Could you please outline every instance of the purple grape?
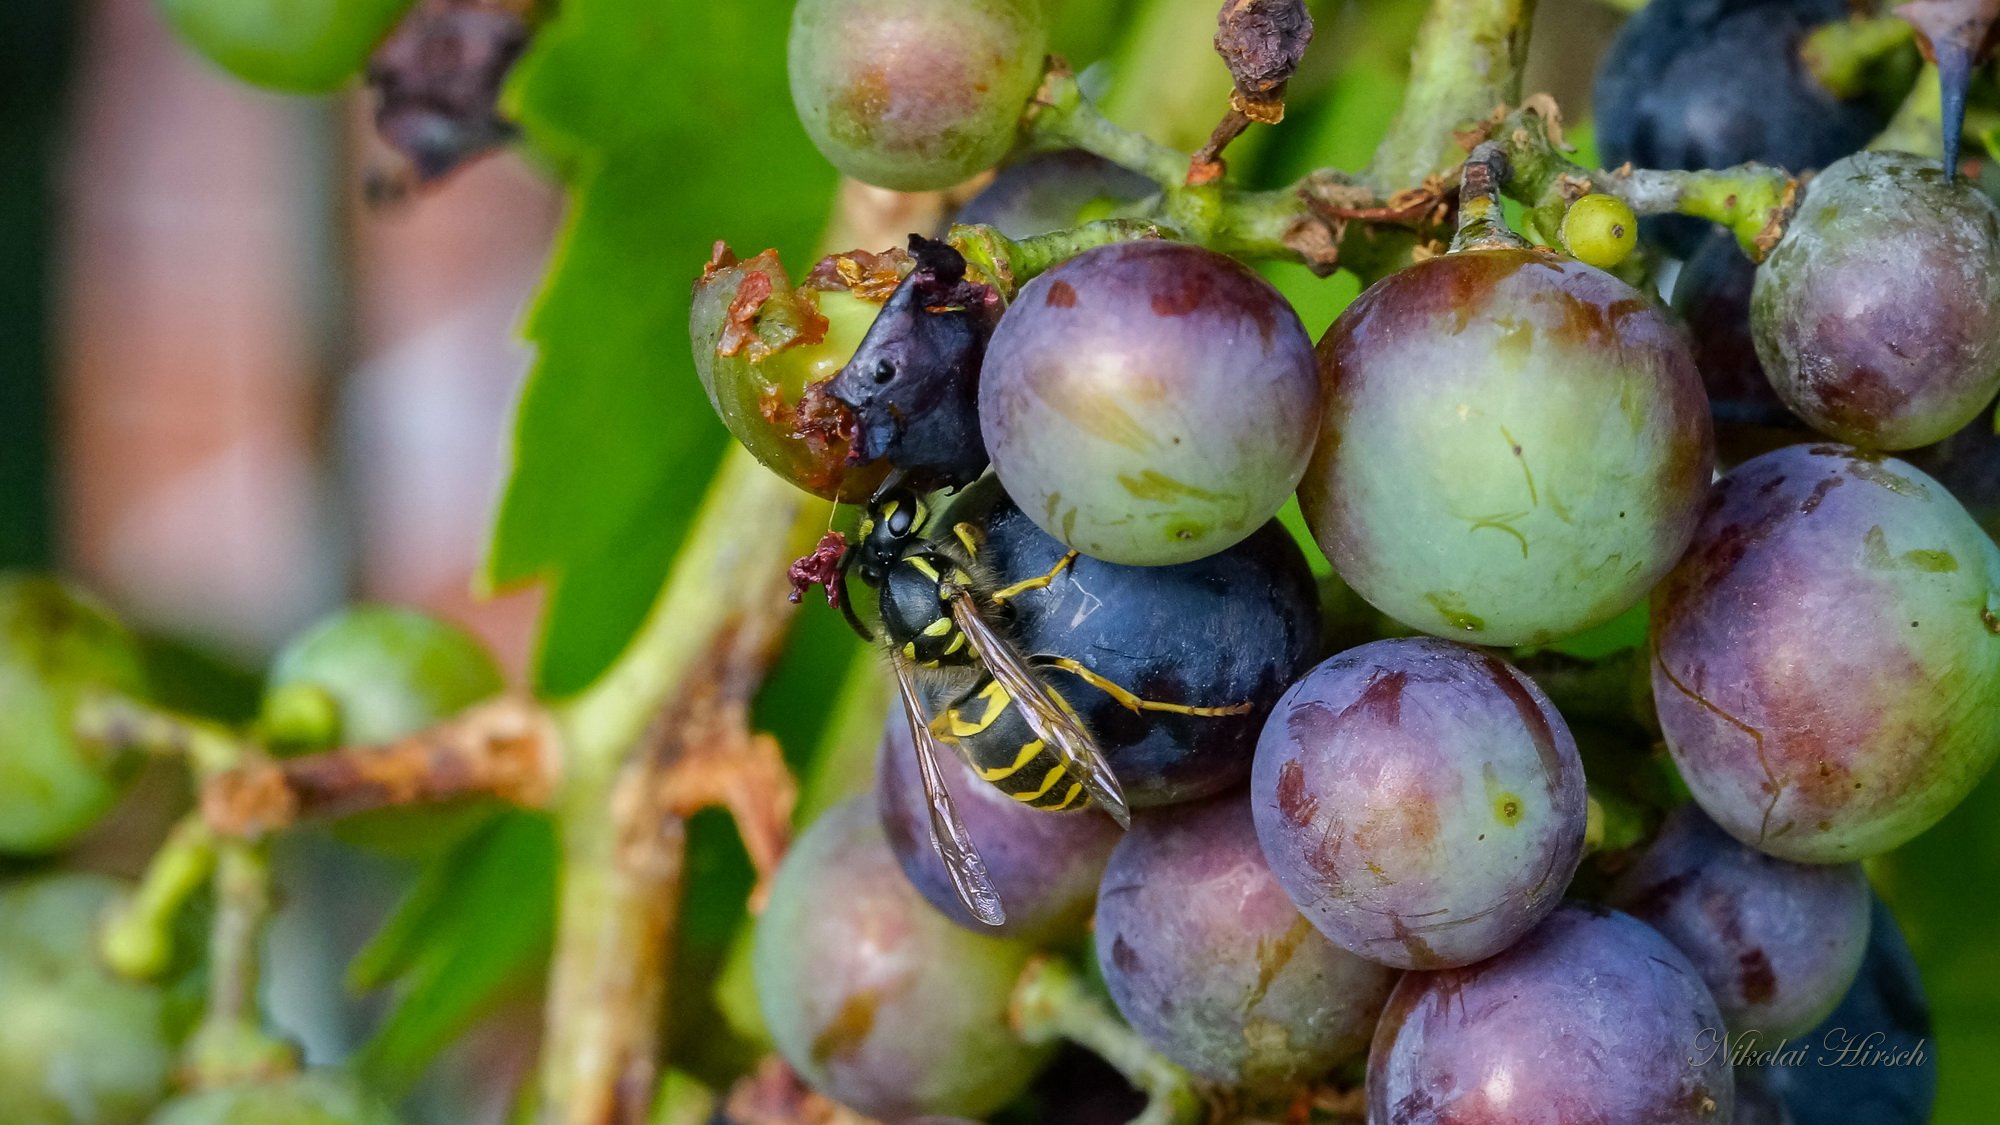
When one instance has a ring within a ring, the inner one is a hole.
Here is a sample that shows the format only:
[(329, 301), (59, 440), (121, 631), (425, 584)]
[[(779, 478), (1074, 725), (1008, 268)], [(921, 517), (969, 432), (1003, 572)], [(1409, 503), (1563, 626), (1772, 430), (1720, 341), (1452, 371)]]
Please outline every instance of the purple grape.
[(1685, 547), (1712, 472), (1712, 440), (1705, 398), (1683, 335), (1665, 314), (1622, 281), (1582, 263), (1523, 250), (1486, 250), (1444, 255), (1411, 266), (1368, 288), (1338, 319), (1318, 346), (1329, 393), (1320, 440), (1298, 495), (1311, 532), (1344, 580), (1375, 607), (1422, 631), (1484, 644), (1540, 644), (1607, 621), (1640, 599)]
[(1657, 838), (1615, 884), (1609, 902), (1655, 927), (1685, 953), (1709, 987), (1732, 1034), (1771, 1042), (1806, 1031), (1830, 1013), (1853, 983), (1869, 938), (1870, 891), (1859, 864), (1805, 865), (1772, 858), (1743, 845), (1714, 825), (1696, 806), (1687, 805), (1670, 814)]
[(1557, 905), (1580, 861), (1587, 815), (1585, 779), (1575, 742), (1562, 718), (1532, 681), (1498, 657), (1429, 637), (1369, 643), (1323, 662), (1290, 690), (1267, 720), (1253, 766), (1251, 795), (1259, 838), (1278, 880), (1309, 919), (1338, 946), (1386, 965), (1430, 969), (1464, 965), (1502, 951)]
[(1130, 204), (1157, 193), (1160, 187), (1148, 178), (1087, 152), (1072, 149), (1036, 154), (1003, 166), (987, 186), (965, 203), (955, 217), (956, 223), (990, 225), (1009, 238), (1025, 238), (1078, 225), (1086, 212), (1103, 206)]
[(1932, 160), (1898, 153), (1862, 152), (1838, 161), (1814, 178), (1779, 244), (1759, 269), (1751, 302), (1757, 352), (1781, 400), (1816, 429), (1861, 446), (1898, 451), (1941, 440), (1970, 422), (2000, 391), (2000, 205)]
[(1783, 1101), (1764, 1086), (1755, 1069), (1738, 1068), (1735, 1081), (1736, 1099), (1734, 1125), (1798, 1125)]
[(1707, 392), (1721, 459), (1727, 463), (1735, 463), (1779, 445), (1799, 440), (1808, 428), (1784, 406), (1759, 363), (1750, 323), (1750, 300), (1757, 270), (1730, 232), (1716, 227), (1699, 245), (1675, 278), (1672, 304), (1689, 328), (1694, 358)]
[(985, 934), (1003, 934), (1047, 947), (1082, 937), (1105, 864), (1122, 833), (1114, 821), (1099, 813), (1054, 814), (1027, 807), (978, 777), (957, 753), (938, 756), (947, 787), (1006, 909), (1007, 922), (996, 929), (980, 922), (964, 907), (931, 841), (929, 815), (908, 723), (899, 709), (888, 719), (877, 762), (876, 797), (888, 841), (909, 881), (932, 906), (958, 924)]
[(1312, 449), (1321, 393), (1309, 335), (1278, 290), (1239, 262), (1198, 246), (1148, 240), (1094, 248), (1037, 277), (1020, 292), (994, 332), (981, 378), (979, 406), (985, 442), (998, 477), (1031, 518), (1047, 532), (1091, 557), (1130, 565), (1161, 565), (1202, 559), (1240, 541), (1273, 517), (1296, 487)]
[(1200, 1077), (1232, 1087), (1280, 1089), (1315, 1079), (1340, 1062), (1360, 1055), (1396, 977), (1394, 971), (1344, 952), (1316, 931), (1277, 884), (1260, 851), (1249, 805), (1240, 791), (1194, 805), (1142, 814), (1114, 851), (1099, 895), (1095, 931), (1098, 961), (1113, 1000), (1128, 1022), (1156, 1048)]
[(1626, 914), (1566, 903), (1504, 953), (1470, 967), (1405, 975), (1390, 1000), (1371, 1047), (1367, 1083), (1370, 1125), (1725, 1125), (1732, 1120), (1734, 1080), (1726, 1051), (1707, 1048), (1722, 1027), (1714, 1000), (1684, 956), (1656, 932)]
[(769, 902), (756, 927), (753, 966), (759, 1007), (780, 1054), (812, 1088), (868, 1116), (896, 1120), (928, 1113), (980, 1117), (1017, 1095), (1033, 1077), (1047, 1053), (1012, 1036), (1006, 1016), (1014, 986), (1033, 950), (1024, 943), (974, 934), (945, 920), (911, 888), (885, 838), (872, 800), (856, 797), (828, 811), (793, 844), (772, 883)]
[(1830, 444), (1788, 447), (1743, 463), (1718, 485), (1688, 554), (1654, 593), (1651, 621), (1654, 696), (1666, 742), (1697, 802), (1725, 831), (1763, 852), (1799, 862), (1837, 863), (1881, 854), (1923, 831), (1959, 803), (2000, 752), (2000, 729), (1990, 718), (2000, 699), (2000, 552), (1944, 488), (1906, 463)]

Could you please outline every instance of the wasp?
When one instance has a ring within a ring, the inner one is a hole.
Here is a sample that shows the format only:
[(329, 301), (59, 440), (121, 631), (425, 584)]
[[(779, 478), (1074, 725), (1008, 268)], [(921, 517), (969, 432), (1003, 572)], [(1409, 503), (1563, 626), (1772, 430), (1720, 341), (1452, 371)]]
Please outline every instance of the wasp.
[[(878, 592), (882, 633), (914, 744), (929, 812), (932, 840), (962, 902), (982, 923), (1004, 924), (1005, 909), (951, 800), (938, 765), (941, 741), (953, 746), (981, 777), (1028, 806), (1060, 812), (1096, 806), (1128, 828), (1131, 816), (1121, 788), (1097, 742), (1066, 697), (1044, 675), (1060, 670), (1109, 695), (1127, 708), (1207, 716), (1243, 714), (1251, 706), (1195, 707), (1143, 699), (1070, 657), (1023, 654), (1004, 629), (1013, 598), (1054, 583), (1075, 561), (1078, 552), (1068, 551), (1045, 573), (1005, 585), (981, 560), (983, 533), (975, 521), (952, 522), (941, 534), (924, 534), (931, 515), (920, 495), (895, 488), (878, 495), (861, 521), (854, 548), (841, 557), (837, 580), (844, 586), (850, 574)], [(841, 596), (849, 622), (865, 639), (876, 639)], [(927, 714), (926, 694), (947, 699), (934, 716)]]

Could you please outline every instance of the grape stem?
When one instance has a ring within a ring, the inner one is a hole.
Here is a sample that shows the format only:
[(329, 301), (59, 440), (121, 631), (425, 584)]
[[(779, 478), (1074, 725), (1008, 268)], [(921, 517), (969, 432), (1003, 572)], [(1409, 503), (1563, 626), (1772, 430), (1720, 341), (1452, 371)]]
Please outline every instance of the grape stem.
[(1505, 149), (1496, 142), (1486, 141), (1475, 147), (1464, 163), (1460, 181), (1458, 231), (1451, 247), (1452, 252), (1492, 249), (1526, 249), (1529, 243), (1506, 226), (1501, 199), (1501, 185), (1509, 176), (1510, 166)]
[(1030, 1044), (1046, 1044), (1065, 1038), (1097, 1054), (1149, 1098), (1146, 1108), (1131, 1125), (1192, 1125), (1205, 1119), (1206, 1106), (1190, 1074), (1162, 1056), (1119, 1019), (1100, 998), (1087, 989), (1078, 971), (1060, 959), (1044, 956), (1029, 962), (1015, 986), (1009, 1016), (1017, 1035)]
[(1871, 141), (1868, 148), (1878, 151), (1897, 151), (1940, 159), (1944, 152), (1942, 91), (1939, 69), (1933, 64), (1926, 64), (1914, 85), (1883, 132)]
[(209, 881), (215, 869), (217, 853), (215, 837), (198, 813), (183, 816), (151, 859), (139, 885), (105, 920), (98, 936), (101, 956), (114, 971), (131, 979), (155, 979), (166, 971), (174, 956), (174, 920), (187, 900)]
[(1381, 195), (1422, 183), (1430, 176), (1446, 173), (1464, 159), (1465, 150), (1454, 131), (1478, 124), (1497, 107), (1520, 101), (1520, 77), (1526, 58), (1535, 0), (1434, 0), (1418, 33), (1408, 85), (1398, 114), (1379, 144), (1365, 180)]

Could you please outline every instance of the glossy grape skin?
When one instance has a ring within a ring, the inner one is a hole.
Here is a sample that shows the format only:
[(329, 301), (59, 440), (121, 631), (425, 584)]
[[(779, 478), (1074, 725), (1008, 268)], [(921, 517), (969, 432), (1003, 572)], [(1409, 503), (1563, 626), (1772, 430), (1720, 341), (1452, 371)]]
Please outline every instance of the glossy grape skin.
[(0, 890), (0, 1106), (9, 1125), (135, 1125), (166, 1093), (174, 1059), (170, 1008), (160, 988), (115, 977), (95, 957), (95, 932), (99, 918), (125, 890), (117, 880), (95, 875), (57, 875), (13, 883)]
[(1721, 1025), (1714, 1001), (1687, 959), (1654, 930), (1620, 912), (1566, 903), (1504, 953), (1470, 967), (1405, 975), (1392, 995), (1371, 1047), (1367, 1084), (1370, 1125), (1572, 1125), (1597, 1121), (1630, 1125), (1724, 1125), (1731, 1120), (1734, 1082), (1727, 1051), (1701, 1049)]
[(944, 753), (938, 757), (947, 788), (1004, 906), (1008, 920), (1000, 927), (985, 926), (963, 906), (931, 841), (930, 821), (908, 723), (899, 708), (889, 716), (877, 761), (875, 794), (887, 839), (908, 879), (931, 906), (958, 924), (983, 934), (1011, 936), (1046, 948), (1079, 938), (1089, 917), (1103, 869), (1122, 832), (1111, 818), (1097, 812), (1058, 814), (1029, 808), (979, 778), (958, 754)]
[(1157, 184), (1145, 177), (1083, 150), (1060, 150), (1032, 155), (1003, 166), (988, 185), (964, 204), (955, 217), (956, 223), (990, 225), (1008, 238), (1021, 239), (1074, 226), (1091, 210), (1110, 205), (1134, 203), (1160, 191)]
[(1301, 909), (1336, 945), (1386, 965), (1430, 969), (1468, 964), (1502, 950), (1556, 906), (1581, 860), (1588, 797), (1578, 749), (1564, 721), (1533, 681), (1497, 657), (1433, 637), (1377, 641), (1335, 656), (1314, 669), (1284, 696), (1265, 725), (1252, 774), (1251, 797), (1259, 837), (1275, 875)]
[(1240, 789), (1193, 805), (1141, 814), (1113, 852), (1099, 896), (1094, 928), (1098, 963), (1115, 1004), (1128, 1022), (1160, 1052), (1204, 1079), (1230, 1087), (1277, 1090), (1319, 1078), (1334, 1065), (1361, 1054), (1397, 974), (1339, 949), (1311, 927), (1274, 879), (1261, 853), (1249, 805)]
[(338, 88), (360, 73), (371, 51), (391, 30), (415, 0), (158, 0), (162, 13), (176, 32), (210, 61), (244, 81), (288, 93), (325, 93)]
[[(1689, 328), (1693, 355), (1709, 397), (1711, 413), (1725, 459), (1739, 461), (1774, 448), (1766, 434), (1778, 433), (1778, 445), (1798, 440), (1807, 427), (1783, 405), (1759, 361), (1750, 324), (1750, 299), (1758, 270), (1729, 231), (1717, 228), (1701, 241), (1676, 276), (1671, 304)], [(1749, 446), (1757, 446), (1745, 455), (1729, 456)]]
[(801, 122), (820, 152), (845, 174), (880, 187), (914, 192), (947, 187), (999, 162), (1015, 144), (1019, 119), (1041, 81), (1048, 34), (1040, 0), (800, 0), (793, 12), (788, 52), (792, 98)]
[[(849, 441), (813, 426), (799, 411), (807, 390), (835, 377), (861, 342), (881, 305), (842, 289), (794, 288), (774, 250), (740, 261), (722, 247), (695, 285), (690, 315), (690, 333), (695, 368), (713, 408), (730, 432), (758, 461), (798, 487), (826, 499), (865, 499), (883, 476), (883, 465), (849, 465)], [(748, 320), (749, 330), (740, 340), (732, 331), (732, 323)]]
[(1772, 858), (1749, 848), (1724, 833), (1693, 805), (1684, 805), (1668, 817), (1655, 841), (1618, 878), (1608, 902), (1658, 929), (1686, 955), (1708, 985), (1733, 1035), (1754, 1034), (1766, 1044), (1806, 1031), (1830, 1013), (1852, 985), (1868, 942), (1871, 895), (1859, 864), (1805, 865)]
[(1865, 152), (1837, 162), (1812, 179), (1784, 237), (1759, 269), (1752, 299), (1752, 323), (1758, 355), (1781, 400), (1816, 429), (1858, 446), (1897, 451), (1941, 440), (1973, 420), (2000, 390), (2000, 206), (1964, 180), (1949, 181), (1936, 161), (1899, 153)]
[(0, 573), (0, 853), (43, 854), (65, 847), (98, 820), (122, 791), (130, 766), (102, 749), (82, 744), (71, 730), (77, 705), (86, 695), (100, 690), (139, 696), (146, 685), (138, 644), (125, 628), (87, 595), (52, 577)]
[(1093, 558), (1131, 565), (1163, 565), (1201, 559), (1242, 540), (1275, 515), (1298, 483), (1312, 448), (1321, 396), (1310, 337), (1285, 299), (1257, 274), (1224, 255), (1183, 243), (1156, 240), (1109, 245), (1087, 251), (1030, 281), (1003, 316), (988, 349), (978, 397), (983, 434), (996, 474), (1042, 529)]
[[(1225, 716), (1191, 716), (1160, 712), (1136, 713), (1065, 672), (1050, 670), (1044, 676), (1084, 718), (1134, 809), (1176, 803), (1217, 793), (1247, 778), (1263, 719), (1282, 693), (1319, 656), (1318, 594), (1309, 566), (1291, 535), (1273, 520), (1241, 543), (1202, 560), (1168, 567), (1128, 567), (1079, 556), (1050, 586), (1013, 597), (1005, 628), (1022, 653), (1070, 657), (1146, 699), (1204, 707), (1250, 704), (1248, 712)], [(969, 488), (944, 516), (945, 525), (968, 519), (986, 532), (979, 559), (1006, 582), (1047, 574), (1066, 553), (1063, 545), (1038, 528), (990, 477)]]
[(1654, 697), (1667, 745), (1697, 802), (1728, 833), (1766, 853), (1800, 862), (1831, 863), (1865, 858), (1889, 850), (1934, 824), (1972, 788), (2000, 750), (2000, 730), (1989, 721), (2000, 691), (2000, 552), (1942, 487), (1905, 463), (1831, 445), (1790, 446), (1745, 462), (1720, 482), (1688, 553), (1655, 593), (1651, 611)]
[(400, 1125), (401, 1119), (381, 1100), (344, 1073), (328, 1070), (311, 1070), (266, 1082), (225, 1087), (184, 1095), (167, 1104), (148, 1120), (148, 1125)]
[(1331, 327), (1318, 348), (1328, 394), (1319, 443), (1298, 492), (1306, 522), (1340, 576), (1375, 607), (1422, 631), (1486, 645), (1540, 644), (1609, 620), (1638, 600), (1679, 555), (1692, 531), (1710, 477), (1713, 452), (1707, 405), (1684, 338), (1666, 316), (1623, 282), (1584, 264), (1523, 250), (1486, 250), (1443, 255), (1404, 269), (1366, 290)]
[[(1798, 50), (1810, 27), (1847, 17), (1843, 0), (1661, 0), (1647, 5), (1626, 22), (1600, 63), (1593, 100), (1602, 165), (1676, 169), (1722, 168), (1754, 160), (1800, 172), (1823, 166), (1862, 147), (1886, 126), (1896, 101), (1842, 100), (1833, 97), (1808, 71)], [(1688, 254), (1709, 225), (1691, 218), (1672, 216), (1648, 224), (1652, 234), (1680, 256)]]
[(871, 799), (854, 798), (828, 811), (794, 842), (771, 885), (769, 903), (757, 922), (753, 965), (759, 1006), (779, 1052), (812, 1088), (870, 1117), (895, 1119), (927, 1113), (980, 1117), (1013, 1097), (1031, 1080), (1047, 1052), (1021, 1043), (1008, 1031), (1007, 1010), (1013, 988), (1033, 949), (1025, 943), (973, 934), (939, 915), (912, 889), (889, 847)]
[[(1831, 1015), (1796, 1041), (1810, 1047), (1806, 1066), (1767, 1068), (1760, 1073), (1764, 1085), (1784, 1101), (1795, 1125), (1928, 1125), (1936, 1098), (1938, 1045), (1933, 1038), (1929, 1007), (1915, 961), (1894, 917), (1879, 898), (1875, 900), (1868, 948), (1855, 984)], [(1864, 1061), (1860, 1052), (1869, 1050), (1881, 1053)]]
[(1638, 235), (1638, 221), (1630, 206), (1618, 197), (1601, 193), (1590, 193), (1576, 200), (1564, 213), (1560, 229), (1560, 236), (1564, 246), (1575, 257), (1589, 265), (1606, 270), (1624, 260), (1636, 246)]

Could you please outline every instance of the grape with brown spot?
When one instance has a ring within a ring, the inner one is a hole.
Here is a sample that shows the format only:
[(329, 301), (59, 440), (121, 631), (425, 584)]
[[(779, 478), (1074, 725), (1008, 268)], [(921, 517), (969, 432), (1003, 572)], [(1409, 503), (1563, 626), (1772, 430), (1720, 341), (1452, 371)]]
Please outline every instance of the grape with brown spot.
[(1588, 798), (1579, 753), (1564, 721), (1532, 681), (1498, 657), (1433, 638), (1406, 638), (1365, 644), (1322, 663), (1290, 690), (1268, 718), (1258, 748), (1250, 787), (1258, 834), (1276, 877), (1300, 908), (1336, 945), (1383, 964), (1428, 969), (1464, 965), (1501, 951), (1555, 907), (1580, 863)]

